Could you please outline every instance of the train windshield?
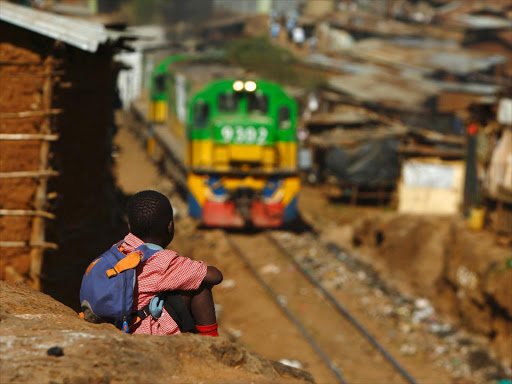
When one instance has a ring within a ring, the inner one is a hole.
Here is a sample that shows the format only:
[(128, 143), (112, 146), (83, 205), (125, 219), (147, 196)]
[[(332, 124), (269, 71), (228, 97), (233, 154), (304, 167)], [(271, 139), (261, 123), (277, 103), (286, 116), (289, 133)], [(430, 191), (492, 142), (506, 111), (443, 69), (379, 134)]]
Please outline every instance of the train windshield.
[(155, 80), (155, 91), (158, 93), (162, 93), (166, 91), (166, 79), (164, 74), (163, 74), (156, 76), (154, 80)]
[(207, 126), (209, 118), (210, 118), (210, 108), (208, 104), (203, 101), (200, 100), (194, 104), (193, 114), (194, 128), (203, 128)]
[(280, 129), (287, 129), (291, 127), (290, 108), (286, 106), (283, 106), (279, 108), (278, 117), (278, 125)]
[(230, 93), (226, 93), (224, 94), (220, 94), (218, 97), (218, 111), (221, 112), (234, 112), (238, 111), (238, 103), (239, 99), (236, 94)]
[(251, 113), (256, 113), (267, 114), (268, 112), (268, 98), (267, 96), (260, 93), (257, 94), (253, 93), (249, 93), (247, 97), (248, 97), (248, 112)]

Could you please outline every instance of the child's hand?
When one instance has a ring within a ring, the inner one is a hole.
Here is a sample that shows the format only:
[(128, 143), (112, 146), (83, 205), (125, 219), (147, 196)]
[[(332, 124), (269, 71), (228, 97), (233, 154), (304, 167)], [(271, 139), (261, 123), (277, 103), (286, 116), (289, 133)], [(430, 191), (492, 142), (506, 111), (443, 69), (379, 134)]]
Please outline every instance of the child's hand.
[(153, 318), (156, 320), (161, 316), (162, 311), (164, 303), (164, 299), (158, 296), (155, 296), (155, 297), (151, 299), (149, 306), (149, 310)]

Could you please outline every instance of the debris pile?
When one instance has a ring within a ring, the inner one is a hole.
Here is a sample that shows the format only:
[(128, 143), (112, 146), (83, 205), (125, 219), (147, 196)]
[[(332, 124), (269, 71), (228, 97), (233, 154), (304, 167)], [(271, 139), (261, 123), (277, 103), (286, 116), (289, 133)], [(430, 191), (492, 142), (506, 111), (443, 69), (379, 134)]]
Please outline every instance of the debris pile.
[[(323, 286), (336, 296), (342, 298), (345, 306), (358, 297), (360, 308), (351, 308), (352, 312), (363, 311), (368, 319), (370, 329), (372, 321), (378, 322), (379, 332), (388, 334), (388, 339), (398, 346), (398, 352), (403, 355), (421, 355), (433, 359), (437, 365), (443, 366), (455, 377), (474, 378), (478, 383), (506, 377), (512, 373), (511, 357), (509, 351), (510, 330), (506, 325), (510, 320), (510, 314), (506, 314), (504, 318), (486, 318), (476, 319), (476, 309), (467, 307), (473, 305), (470, 298), (476, 291), (469, 291), (456, 281), (452, 282), (457, 288), (452, 301), (446, 299), (443, 303), (436, 295), (436, 286), (443, 281), (442, 270), (435, 280), (428, 282), (413, 276), (412, 281), (419, 281), (420, 286), (415, 289), (407, 288), (403, 284), (398, 287), (392, 283), (397, 279), (389, 279), (390, 271), (384, 269), (378, 264), (370, 264), (361, 260), (361, 253), (356, 249), (348, 252), (334, 245), (320, 242), (312, 235), (303, 235), (299, 236), (288, 233), (278, 233), (278, 237), (296, 257), (297, 261), (322, 282)], [(503, 306), (508, 297), (507, 292), (507, 279), (511, 278), (510, 271), (494, 275), (485, 283), (478, 279), (478, 284), (487, 284), (489, 288), (487, 292), (495, 291), (495, 298), (500, 304), (480, 303), (487, 306), (487, 316), (491, 315), (492, 310), (491, 305)], [(494, 324), (497, 328), (487, 330), (483, 333), (494, 332), (495, 337), (489, 341), (483, 336), (470, 335), (462, 329), (461, 325), (475, 331), (479, 324)], [(414, 274), (413, 261), (402, 264), (394, 263), (392, 275)], [(459, 259), (458, 267), (451, 265), (449, 269), (466, 267), (472, 277), (480, 279), (484, 277), (474, 272), (475, 266), (470, 266), (467, 259), (464, 263)], [(380, 249), (384, 253), (390, 248), (389, 240), (384, 240)], [(430, 276), (419, 268), (417, 272), (423, 276)], [(396, 251), (397, 244), (389, 254), (402, 254)], [(402, 227), (395, 224), (388, 227), (397, 229)], [(403, 236), (411, 237), (410, 232), (404, 231)], [(447, 255), (448, 264), (454, 255)], [(489, 343), (494, 351), (490, 352)], [(369, 250), (365, 246), (364, 253)], [(360, 235), (355, 230), (355, 236)], [(433, 301), (438, 308), (434, 308)]]

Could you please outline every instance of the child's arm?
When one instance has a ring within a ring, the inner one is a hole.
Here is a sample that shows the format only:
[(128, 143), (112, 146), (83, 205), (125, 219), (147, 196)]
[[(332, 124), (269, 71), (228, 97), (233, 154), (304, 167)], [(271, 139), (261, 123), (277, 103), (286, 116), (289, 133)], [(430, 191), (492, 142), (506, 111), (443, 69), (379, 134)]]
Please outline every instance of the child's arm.
[(208, 266), (207, 268), (207, 272), (203, 280), (203, 284), (212, 285), (217, 285), (221, 283), (223, 279), (223, 276), (221, 272), (217, 268), (212, 266)]
[(212, 286), (220, 283), (223, 278), (222, 273), (216, 268), (205, 265), (203, 262), (180, 256), (174, 251), (165, 250), (166, 254), (160, 259), (150, 259), (153, 269), (148, 271), (156, 274), (160, 277), (154, 281), (157, 283), (144, 286), (145, 291), (154, 292), (158, 292), (180, 290), (196, 290), (203, 284)]

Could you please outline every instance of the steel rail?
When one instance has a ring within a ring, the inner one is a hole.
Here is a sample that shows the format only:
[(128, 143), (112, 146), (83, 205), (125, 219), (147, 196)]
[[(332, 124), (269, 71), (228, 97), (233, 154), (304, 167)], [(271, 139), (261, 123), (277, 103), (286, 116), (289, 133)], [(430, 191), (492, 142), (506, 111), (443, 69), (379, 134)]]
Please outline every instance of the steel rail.
[(291, 253), (287, 250), (274, 238), (267, 232), (265, 232), (265, 236), (283, 253), (288, 256), (288, 257), (292, 262), (311, 283), (324, 294), (324, 295), (340, 314), (341, 314), (366, 338), (399, 373), (411, 384), (418, 384), (416, 380), (402, 367), (382, 345), (378, 342), (374, 336), (370, 334), (358, 320), (341, 304), (339, 302), (330, 292), (326, 290), (320, 282), (298, 262), (295, 259)]
[(341, 372), (328, 357), (324, 350), (320, 347), (298, 319), (279, 298), (277, 294), (261, 276), (237, 245), (230, 239), (229, 235), (225, 233), (228, 244), (242, 260), (245, 265), (251, 272), (259, 283), (264, 287), (267, 292), (276, 302), (285, 314), (293, 323), (323, 361), (333, 373), (341, 384), (349, 384), (346, 380)]
[[(276, 247), (283, 253), (292, 260), (293, 263), (314, 286), (319, 289), (339, 313), (343, 315), (384, 357), (410, 384), (419, 384), (390, 354), (357, 320), (354, 316), (335, 299), (316, 279), (295, 260), (291, 254), (266, 232), (265, 234)], [(348, 383), (339, 369), (335, 367), (333, 363), (300, 322), (296, 316), (290, 311), (286, 305), (279, 300), (276, 293), (264, 280), (243, 253), (229, 237), (228, 233), (225, 233), (227, 241), (231, 247), (241, 259), (257, 280), (273, 298), (287, 317), (291, 320), (315, 351), (334, 374), (340, 383), (344, 384)], [(133, 124), (127, 124), (133, 131), (134, 129)], [(170, 171), (164, 170), (168, 173)]]

